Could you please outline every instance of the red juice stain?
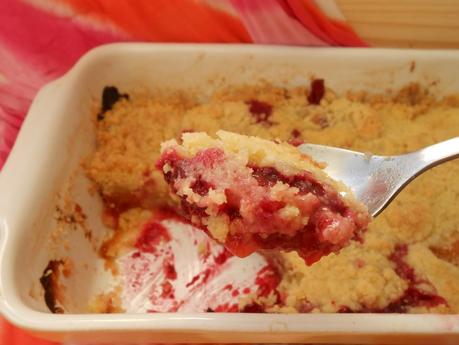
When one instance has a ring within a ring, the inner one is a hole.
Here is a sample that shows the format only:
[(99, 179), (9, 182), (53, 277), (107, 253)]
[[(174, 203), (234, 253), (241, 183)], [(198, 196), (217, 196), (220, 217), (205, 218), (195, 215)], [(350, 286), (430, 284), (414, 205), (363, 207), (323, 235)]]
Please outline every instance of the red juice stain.
[(253, 303), (246, 305), (241, 311), (241, 312), (246, 313), (265, 313), (265, 310), (263, 306), (257, 303)]
[(163, 241), (167, 242), (171, 240), (171, 238), (168, 231), (162, 224), (157, 221), (151, 221), (144, 226), (140, 235), (135, 243), (135, 247), (141, 251), (151, 253), (155, 252), (157, 245)]
[(222, 289), (225, 290), (232, 290), (233, 288), (232, 284), (228, 284)]
[(192, 225), (190, 221), (182, 216), (176, 213), (174, 209), (166, 207), (163, 207), (156, 212), (152, 219), (158, 222), (165, 220), (171, 220), (182, 223), (188, 225)]
[(139, 252), (134, 252), (131, 256), (132, 259), (136, 259), (140, 257), (141, 257), (141, 253)]
[(274, 292), (279, 284), (281, 279), (279, 274), (270, 264), (259, 271), (255, 280), (255, 283), (258, 287), (258, 295), (262, 297), (266, 297), (272, 292)]
[(208, 280), (208, 279), (213, 272), (213, 270), (209, 268), (207, 268), (202, 272), (194, 276), (190, 282), (186, 284), (186, 287), (189, 287), (193, 285), (202, 277), (201, 282), (198, 284), (201, 285), (205, 284)]
[(167, 279), (174, 280), (177, 278), (177, 275), (174, 264), (168, 261), (165, 261), (163, 264), (163, 268), (165, 276)]
[(233, 298), (234, 297), (237, 297), (239, 295), (239, 291), (237, 290), (233, 290), (231, 294)]
[(408, 248), (406, 244), (400, 244), (402, 245), (397, 245), (392, 253), (389, 257), (390, 260), (395, 263), (396, 267), (395, 270), (398, 275), (404, 279), (409, 280), (407, 281), (414, 282), (416, 279), (414, 269), (407, 264), (404, 259), (408, 253)]
[(256, 100), (250, 100), (245, 103), (249, 106), (249, 110), (251, 114), (254, 118), (256, 122), (257, 123), (261, 123), (269, 126), (273, 124), (269, 119), (272, 114), (272, 105), (271, 105), (267, 103)]
[(224, 249), (222, 252), (215, 257), (214, 258), (215, 263), (219, 265), (223, 265), (229, 258), (233, 256), (228, 250)]
[(213, 312), (238, 312), (239, 310), (238, 305), (236, 304), (232, 304), (226, 303), (221, 305), (220, 305), (213, 309)]
[(201, 274), (198, 274), (194, 276), (191, 281), (186, 284), (186, 287), (190, 287), (192, 285), (199, 279), (200, 275)]
[(310, 87), (310, 91), (308, 97), (308, 101), (311, 105), (312, 104), (318, 105), (323, 97), (325, 93), (324, 79), (313, 79), (311, 82)]
[(166, 281), (162, 283), (162, 290), (161, 297), (163, 298), (167, 298), (174, 299), (174, 290), (172, 284), (168, 281)]
[(230, 233), (227, 237), (225, 243), (225, 247), (233, 254), (238, 257), (243, 258), (248, 256), (257, 250), (259, 247), (250, 234), (246, 234), (236, 233), (232, 234)]
[(184, 302), (184, 301), (179, 302), (175, 301), (173, 301), (173, 306), (169, 308), (168, 312), (178, 312), (181, 307), (183, 306)]
[(337, 312), (340, 313), (353, 313), (353, 310), (346, 306), (340, 306), (340, 307)]
[(442, 297), (419, 289), (415, 286), (420, 283), (426, 284), (430, 284), (430, 282), (423, 280), (417, 279), (414, 269), (405, 262), (405, 258), (408, 252), (408, 247), (404, 244), (396, 246), (389, 258), (395, 265), (395, 271), (400, 277), (408, 281), (409, 286), (399, 298), (383, 308), (364, 308), (355, 312), (346, 306), (341, 306), (337, 312), (342, 313), (406, 313), (410, 307), (422, 306), (427, 307), (434, 307), (442, 304), (447, 305), (446, 300)]
[(250, 288), (247, 287), (243, 289), (242, 292), (244, 294), (249, 294), (251, 292)]
[(409, 286), (402, 296), (398, 300), (381, 310), (381, 312), (398, 313), (403, 313), (407, 311), (408, 307), (419, 306), (430, 307), (434, 307), (442, 304), (447, 305), (446, 300), (440, 296), (429, 292), (423, 291), (416, 286), (418, 284), (430, 284), (430, 282), (419, 279), (416, 275), (414, 269), (405, 262), (405, 258), (408, 253), (408, 246), (405, 244), (395, 246), (394, 252), (390, 255), (389, 259), (394, 262), (396, 266), (395, 270), (398, 275), (409, 282)]
[(201, 284), (205, 284), (208, 280), (208, 279), (213, 271), (210, 268), (206, 269), (203, 273), (203, 278)]
[(286, 142), (291, 145), (297, 147), (305, 143), (305, 141), (299, 138), (292, 138), (294, 139), (290, 139)]

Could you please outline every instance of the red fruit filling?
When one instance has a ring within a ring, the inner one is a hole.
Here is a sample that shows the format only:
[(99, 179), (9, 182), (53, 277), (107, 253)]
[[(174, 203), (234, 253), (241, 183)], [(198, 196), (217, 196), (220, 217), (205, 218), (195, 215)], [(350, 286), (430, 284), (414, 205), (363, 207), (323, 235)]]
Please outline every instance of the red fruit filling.
[[(238, 161), (229, 159), (220, 148), (209, 148), (201, 151), (191, 158), (182, 157), (173, 149), (164, 152), (158, 164), (172, 192), (179, 197), (183, 213), (196, 225), (206, 229), (212, 235), (212, 229), (206, 228), (209, 218), (221, 218), (226, 222), (228, 230), (223, 244), (235, 255), (243, 257), (261, 249), (269, 249), (296, 250), (309, 265), (318, 260), (323, 256), (340, 249), (348, 243), (350, 239), (357, 238), (368, 222), (366, 218), (358, 217), (331, 186), (320, 182), (308, 171), (293, 175), (284, 175), (273, 167), (244, 166)], [(219, 202), (212, 196), (219, 193), (224, 199)], [(190, 189), (195, 193), (191, 196)]]
[(267, 103), (255, 100), (250, 100), (245, 103), (248, 105), (250, 113), (254, 118), (256, 122), (257, 123), (261, 123), (269, 126), (273, 124), (273, 123), (270, 119), (271, 114), (272, 116), (272, 105), (271, 105)]
[(440, 305), (447, 305), (446, 299), (434, 293), (425, 291), (419, 287), (422, 283), (422, 286), (431, 286), (431, 282), (420, 279), (416, 276), (414, 269), (406, 263), (404, 259), (408, 252), (408, 249), (406, 245), (398, 245), (390, 256), (389, 259), (395, 263), (395, 270), (397, 274), (408, 282), (408, 287), (399, 298), (383, 308), (362, 308), (361, 310), (355, 311), (346, 306), (343, 306), (337, 311), (341, 313), (406, 313), (410, 307), (434, 307)]
[(324, 79), (315, 79), (311, 81), (310, 90), (308, 97), (308, 102), (311, 104), (319, 105), (325, 93)]
[(142, 231), (135, 244), (136, 248), (143, 252), (148, 252), (152, 253), (155, 252), (157, 246), (161, 241), (167, 242), (171, 239), (168, 231), (159, 221), (153, 221), (148, 223), (143, 227)]

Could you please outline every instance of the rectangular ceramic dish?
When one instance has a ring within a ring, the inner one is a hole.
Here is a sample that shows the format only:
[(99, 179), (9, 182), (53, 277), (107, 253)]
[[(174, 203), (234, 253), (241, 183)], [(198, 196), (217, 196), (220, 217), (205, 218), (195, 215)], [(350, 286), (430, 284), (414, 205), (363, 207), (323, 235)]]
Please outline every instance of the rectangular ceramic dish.
[[(96, 251), (107, 231), (100, 222), (101, 202), (88, 192), (88, 181), (84, 178), (79, 164), (82, 158), (94, 149), (94, 130), (90, 115), (93, 104), (105, 85), (115, 85), (124, 90), (141, 87), (152, 88), (195, 89), (205, 95), (222, 86), (237, 85), (262, 80), (288, 86), (303, 84), (313, 76), (324, 78), (328, 86), (339, 92), (353, 89), (382, 90), (399, 87), (413, 81), (431, 85), (431, 91), (440, 95), (459, 91), (459, 51), (388, 50), (374, 49), (317, 49), (265, 46), (117, 44), (95, 49), (82, 58), (66, 75), (43, 88), (34, 101), (12, 152), (0, 176), (0, 294), (0, 311), (13, 323), (49, 339), (94, 343), (179, 342), (255, 342), (372, 343), (459, 343), (459, 315), (353, 314), (243, 314), (221, 313), (84, 314), (84, 309), (90, 297), (105, 290), (114, 282), (110, 272), (106, 270)], [(71, 258), (74, 266), (72, 275), (65, 280), (66, 314), (51, 314), (46, 306), (39, 280), (48, 261), (63, 256)], [(91, 234), (90, 239), (79, 229), (58, 229), (55, 217), (56, 208), (65, 193), (78, 200), (87, 214)]]

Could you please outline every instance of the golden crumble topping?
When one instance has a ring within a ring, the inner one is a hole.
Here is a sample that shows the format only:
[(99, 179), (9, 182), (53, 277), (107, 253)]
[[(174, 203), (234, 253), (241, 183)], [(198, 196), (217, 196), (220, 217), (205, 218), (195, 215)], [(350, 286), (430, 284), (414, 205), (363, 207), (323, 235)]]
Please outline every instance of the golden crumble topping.
[[(214, 135), (219, 129), (269, 139), (297, 142), (301, 141), (342, 147), (375, 154), (392, 155), (408, 152), (459, 135), (459, 97), (454, 95), (437, 100), (417, 84), (411, 84), (394, 95), (370, 95), (364, 92), (338, 96), (328, 89), (319, 104), (309, 104), (307, 88), (287, 89), (265, 85), (220, 91), (204, 102), (183, 94), (163, 95), (141, 95), (131, 94), (129, 99), (121, 99), (97, 123), (97, 149), (93, 156), (84, 161), (87, 174), (95, 183), (104, 199), (117, 208), (131, 213), (121, 216), (127, 224), (139, 224), (146, 215), (141, 209), (150, 209), (168, 204), (167, 187), (160, 172), (154, 168), (159, 155), (161, 142), (174, 138), (178, 140), (182, 132), (201, 131)], [(282, 271), (282, 279), (278, 289), (284, 300), (279, 305), (273, 300), (269, 310), (283, 312), (340, 312), (383, 311), (459, 313), (459, 307), (459, 196), (459, 161), (452, 161), (426, 172), (407, 187), (382, 214), (372, 222), (361, 243), (356, 241), (336, 255), (331, 254), (310, 267), (295, 253), (279, 253), (275, 259)]]

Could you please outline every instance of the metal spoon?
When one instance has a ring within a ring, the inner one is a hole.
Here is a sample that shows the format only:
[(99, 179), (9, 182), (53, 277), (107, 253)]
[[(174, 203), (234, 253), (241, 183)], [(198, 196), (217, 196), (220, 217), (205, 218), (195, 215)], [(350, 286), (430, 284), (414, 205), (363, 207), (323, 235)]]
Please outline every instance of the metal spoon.
[(334, 180), (339, 180), (348, 186), (353, 192), (356, 197), (368, 207), (369, 213), (375, 217), (384, 209), (406, 185), (423, 172), (439, 164), (459, 157), (459, 136), (411, 153), (395, 156), (380, 156), (367, 154), (334, 147), (310, 144), (303, 144), (298, 147), (301, 152), (310, 156), (317, 161), (327, 163), (325, 170)]

